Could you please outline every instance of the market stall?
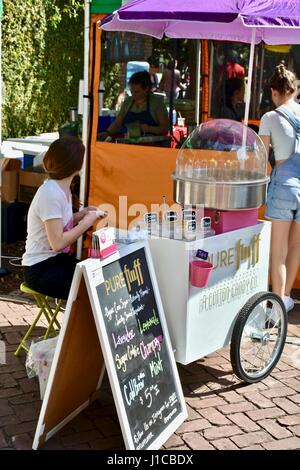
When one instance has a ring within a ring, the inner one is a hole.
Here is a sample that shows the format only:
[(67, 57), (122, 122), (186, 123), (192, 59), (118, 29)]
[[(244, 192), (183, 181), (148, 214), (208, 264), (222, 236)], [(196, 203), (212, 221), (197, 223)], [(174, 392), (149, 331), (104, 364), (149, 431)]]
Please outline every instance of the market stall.
[[(129, 31), (151, 35), (160, 38), (164, 35), (174, 37), (239, 41), (251, 44), (249, 75), (251, 79), (251, 63), (253, 64), (254, 45), (262, 41), (270, 44), (291, 43), (300, 43), (299, 24), (299, 6), (281, 1), (256, 5), (252, 2), (244, 2), (240, 5), (235, 2), (214, 2), (207, 7), (207, 2), (192, 2), (187, 6), (178, 1), (164, 2), (145, 0), (140, 2), (129, 2), (101, 23), (103, 28), (112, 31)], [(126, 196), (128, 208), (138, 203), (143, 203), (149, 211), (153, 203), (161, 203), (164, 194), (168, 202), (172, 202), (172, 185), (170, 174), (175, 162), (177, 151), (173, 149), (161, 149), (121, 145), (117, 148), (113, 144), (96, 142), (98, 114), (98, 92), (101, 30), (96, 27), (100, 17), (94, 16), (92, 20), (91, 56), (93, 85), (93, 114), (90, 147), (90, 157), (87, 180), (89, 203), (112, 205), (116, 210), (117, 224), (123, 226), (131, 221), (136, 215), (133, 211), (125, 222), (123, 217), (119, 218), (119, 195)], [(248, 93), (245, 116), (247, 121), (249, 109), (250, 93)], [(248, 90), (251, 90), (251, 80), (248, 80)]]

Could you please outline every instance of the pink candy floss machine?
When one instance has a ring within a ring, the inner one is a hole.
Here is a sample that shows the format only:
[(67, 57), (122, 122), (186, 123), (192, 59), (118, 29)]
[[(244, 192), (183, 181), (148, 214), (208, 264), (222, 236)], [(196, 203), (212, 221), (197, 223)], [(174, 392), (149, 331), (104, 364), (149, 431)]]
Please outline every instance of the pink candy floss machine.
[(258, 209), (254, 209), (235, 211), (223, 211), (212, 209), (205, 209), (204, 212), (205, 217), (211, 217), (211, 226), (215, 231), (216, 235), (224, 233), (246, 227), (256, 225), (258, 221)]

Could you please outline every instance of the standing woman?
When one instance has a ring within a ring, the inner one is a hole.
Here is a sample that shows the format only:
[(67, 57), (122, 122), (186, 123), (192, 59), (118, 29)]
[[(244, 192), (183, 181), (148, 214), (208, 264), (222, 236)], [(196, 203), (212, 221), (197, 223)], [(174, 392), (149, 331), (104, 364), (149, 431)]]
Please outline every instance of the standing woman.
[(297, 90), (296, 77), (292, 72), (286, 69), (284, 65), (280, 64), (276, 68), (274, 73), (270, 80), (270, 85), (272, 97), (276, 110), (268, 112), (262, 117), (259, 132), (268, 154), (270, 143), (273, 149), (275, 158), (275, 165), (271, 173), (271, 179), (268, 187), (266, 217), (272, 221), (271, 252), (271, 279), (273, 292), (279, 295), (283, 300), (287, 311), (293, 310), (294, 302), (290, 295), (300, 264), (300, 154), (295, 152), (298, 142), (296, 127), (300, 125), (300, 105), (295, 102), (295, 97)]
[(67, 299), (77, 261), (70, 253), (70, 246), (91, 226), (104, 214), (95, 207), (91, 206), (73, 214), (70, 186), (74, 176), (78, 174), (82, 166), (85, 148), (79, 139), (72, 137), (55, 140), (46, 152), (43, 163), (49, 177), (37, 191), (31, 203), (28, 214), (26, 247), (22, 260), (24, 268), (24, 278), (29, 287), (39, 292), (52, 297), (62, 299)]

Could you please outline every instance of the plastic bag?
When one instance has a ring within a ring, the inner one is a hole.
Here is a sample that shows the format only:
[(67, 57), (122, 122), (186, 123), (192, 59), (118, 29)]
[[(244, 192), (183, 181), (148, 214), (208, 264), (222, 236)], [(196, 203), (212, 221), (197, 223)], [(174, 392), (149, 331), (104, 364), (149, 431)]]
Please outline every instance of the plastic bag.
[(26, 359), (26, 368), (28, 377), (31, 378), (38, 376), (39, 380), (40, 391), (40, 395), (41, 399), (43, 399), (49, 375), (58, 339), (58, 335), (56, 337), (36, 342), (32, 342)]

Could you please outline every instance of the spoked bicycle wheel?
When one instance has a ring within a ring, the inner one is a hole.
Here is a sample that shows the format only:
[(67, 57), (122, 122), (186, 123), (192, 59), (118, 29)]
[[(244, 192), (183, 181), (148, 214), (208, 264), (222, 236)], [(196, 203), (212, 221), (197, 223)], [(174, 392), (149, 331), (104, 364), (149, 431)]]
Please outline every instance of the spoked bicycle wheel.
[(285, 342), (287, 331), (287, 314), (283, 303), (280, 297), (275, 294), (268, 292), (261, 292), (253, 296), (244, 306), (239, 313), (234, 326), (231, 341), (230, 351), (231, 361), (234, 373), (241, 379), (249, 383), (254, 383), (264, 379), (268, 376), (277, 363), (281, 355)]

